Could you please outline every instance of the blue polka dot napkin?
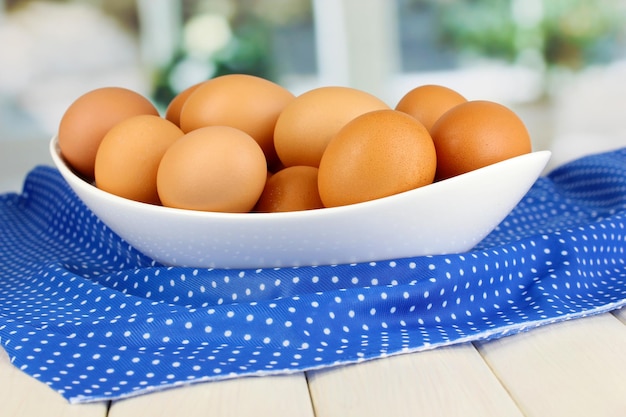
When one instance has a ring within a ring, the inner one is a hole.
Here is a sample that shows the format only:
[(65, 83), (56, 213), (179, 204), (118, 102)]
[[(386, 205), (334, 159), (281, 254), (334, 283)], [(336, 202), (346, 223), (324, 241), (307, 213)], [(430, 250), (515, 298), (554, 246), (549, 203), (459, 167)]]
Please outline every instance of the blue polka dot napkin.
[(504, 336), (549, 323), (608, 311), (626, 304), (626, 149), (585, 157), (565, 165), (540, 178), (504, 222), (476, 247), (465, 253), (346, 265), (272, 269), (229, 270), (162, 267), (128, 245), (101, 223), (74, 195), (53, 167), (35, 167), (27, 176), (22, 194), (0, 195), (0, 342), (15, 366), (53, 388), (72, 403), (121, 398), (185, 384), (248, 375), (285, 373), (332, 366), (463, 342)]

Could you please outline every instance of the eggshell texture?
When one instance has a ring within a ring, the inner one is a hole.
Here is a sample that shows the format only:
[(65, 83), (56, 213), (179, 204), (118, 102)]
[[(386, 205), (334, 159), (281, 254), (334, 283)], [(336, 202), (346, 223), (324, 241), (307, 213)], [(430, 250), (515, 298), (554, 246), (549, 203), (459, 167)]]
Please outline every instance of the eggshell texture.
[(263, 151), (255, 140), (245, 132), (226, 126), (210, 126), (191, 131), (172, 144), (164, 154), (157, 173), (157, 189), (163, 206), (195, 210), (225, 212), (248, 212), (253, 208), (263, 190), (267, 176), (266, 160)]
[(71, 167), (84, 177), (88, 179), (93, 179), (96, 154), (101, 141), (109, 129), (119, 122), (132, 116), (144, 114), (159, 115), (158, 110), (148, 99), (136, 92), (120, 87), (103, 87), (88, 92), (76, 99), (66, 110), (61, 119), (58, 132), (58, 140), (61, 153)]
[(124, 120), (112, 127), (106, 134), (100, 144), (95, 161), (95, 183), (98, 188), (116, 195), (137, 201), (153, 204), (160, 204), (156, 183), (157, 170), (163, 155), (169, 146), (185, 134), (172, 122), (158, 116), (150, 115), (138, 115)]
[(277, 120), (274, 135), (274, 143), (278, 156), (284, 166), (304, 165), (318, 167), (326, 146), (342, 127), (354, 118), (367, 112), (390, 108), (387, 104), (378, 98), (368, 93), (354, 88), (334, 86), (326, 86), (307, 91), (294, 99), (283, 111)]
[(188, 132), (202, 127), (222, 125), (236, 128), (245, 132), (254, 138), (261, 147), (270, 165), (277, 161), (273, 138), (274, 128), (277, 118), (286, 105), (295, 98), (291, 92), (276, 83), (256, 76), (241, 74), (230, 74), (217, 77), (204, 82), (191, 93), (183, 105), (180, 115), (180, 124), (183, 131)]
[(457, 105), (465, 102), (468, 100), (459, 93), (447, 87), (439, 85), (423, 85), (415, 88), (406, 93), (400, 100), (394, 109), (407, 113), (418, 120), (430, 131), (435, 122), (448, 110)]
[(319, 195), (318, 188), (318, 168), (307, 166), (293, 166), (282, 169), (268, 178), (264, 189), (255, 207), (254, 211), (267, 212), (280, 212), (306, 210), (322, 208), (323, 204)]
[(468, 172), (500, 161), (531, 152), (531, 138), (523, 122), (512, 110), (501, 104), (489, 101), (479, 100), (461, 104), (451, 109), (442, 116), (433, 127), (431, 133), (437, 153), (437, 170), (436, 179), (441, 180)]
[(181, 110), (186, 100), (202, 83), (197, 83), (185, 89), (179, 93), (171, 100), (166, 109), (165, 118), (180, 127), (180, 116)]
[(358, 203), (388, 196), (423, 186), (433, 182), (436, 169), (436, 157), (434, 145), (426, 128), (414, 118), (402, 112), (391, 110), (380, 110), (364, 114), (354, 119), (341, 129), (328, 145), (320, 163), (318, 175), (318, 186), (321, 198), (326, 207), (332, 207)]

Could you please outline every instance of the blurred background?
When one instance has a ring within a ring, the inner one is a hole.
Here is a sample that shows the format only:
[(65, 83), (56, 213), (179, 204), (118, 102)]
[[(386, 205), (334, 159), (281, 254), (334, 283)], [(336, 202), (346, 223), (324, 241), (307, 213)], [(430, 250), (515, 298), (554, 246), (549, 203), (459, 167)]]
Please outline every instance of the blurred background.
[(81, 94), (101, 86), (123, 86), (143, 93), (164, 109), (170, 99), (185, 87), (210, 77), (231, 72), (255, 74), (280, 83), (297, 94), (319, 85), (346, 85), (372, 92), (393, 106), (405, 92), (420, 84), (439, 83), (455, 89), (470, 99), (490, 99), (512, 107), (524, 119), (537, 149), (552, 149), (551, 167), (588, 153), (626, 146), (626, 0), (132, 0), (51, 0), (47, 1), (0, 0), (0, 179), (15, 163), (12, 153), (31, 147), (32, 158), (21, 159), (24, 169), (46, 157), (48, 139), (54, 135), (63, 112)]

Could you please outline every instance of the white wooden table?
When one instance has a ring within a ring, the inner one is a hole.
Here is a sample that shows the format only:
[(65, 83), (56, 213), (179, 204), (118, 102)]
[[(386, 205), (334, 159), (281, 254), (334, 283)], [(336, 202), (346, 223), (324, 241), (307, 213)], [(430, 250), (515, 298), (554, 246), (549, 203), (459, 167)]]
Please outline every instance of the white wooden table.
[[(578, 416), (626, 417), (626, 308), (609, 313), (545, 326), (521, 334), (483, 343), (469, 343), (324, 370), (283, 376), (249, 377), (219, 382), (203, 383), (113, 402), (71, 405), (45, 385), (31, 378), (11, 365), (5, 352), (0, 348), (0, 417), (67, 417), (208, 416), (300, 416), (304, 417), (395, 416), (531, 416), (535, 417)], [(38, 141), (18, 143), (0, 143), (0, 192), (17, 191), (26, 173), (37, 163), (46, 162), (47, 148)]]

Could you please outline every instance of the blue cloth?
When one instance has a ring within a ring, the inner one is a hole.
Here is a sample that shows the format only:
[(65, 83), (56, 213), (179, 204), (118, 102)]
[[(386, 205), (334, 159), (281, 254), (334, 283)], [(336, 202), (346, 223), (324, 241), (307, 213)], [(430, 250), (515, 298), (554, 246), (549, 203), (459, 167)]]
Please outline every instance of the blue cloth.
[(354, 362), (445, 345), (504, 336), (549, 323), (604, 312), (623, 306), (626, 300), (626, 148), (575, 160), (541, 177), (508, 217), (473, 250), (461, 254), (418, 257), (363, 264), (257, 270), (215, 270), (160, 266), (125, 243), (94, 216), (72, 193), (55, 168), (35, 167), (26, 178), (22, 194), (13, 193), (0, 196), (0, 342), (16, 367), (45, 383), (74, 403), (127, 397), (183, 384), (241, 376), (293, 372)]

